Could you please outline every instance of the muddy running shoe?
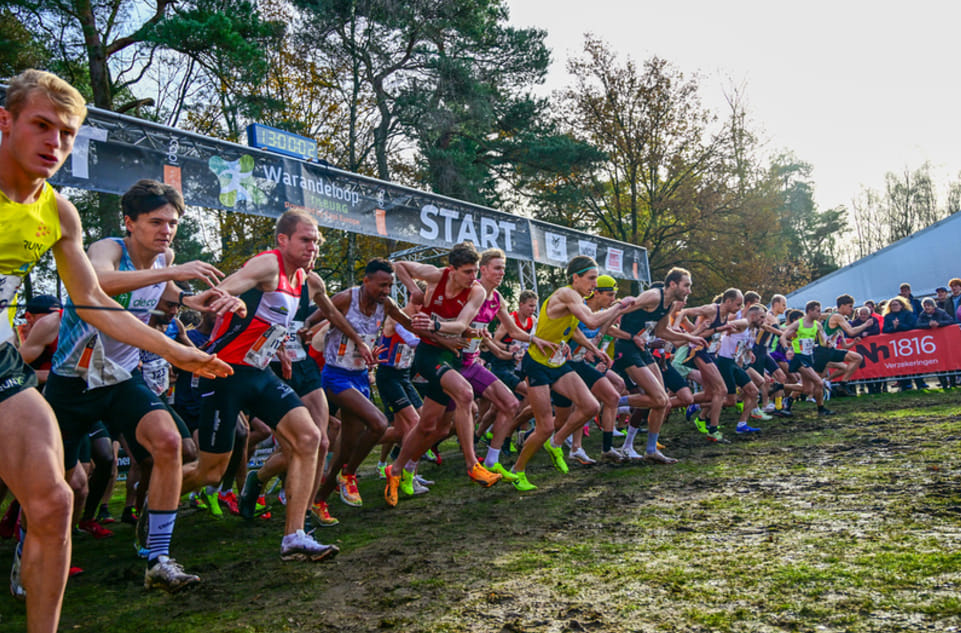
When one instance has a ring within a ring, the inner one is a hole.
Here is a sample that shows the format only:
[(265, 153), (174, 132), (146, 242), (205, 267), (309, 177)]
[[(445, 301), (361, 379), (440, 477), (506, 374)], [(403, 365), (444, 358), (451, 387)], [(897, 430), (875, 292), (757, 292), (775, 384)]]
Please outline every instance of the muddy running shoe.
[(414, 480), (421, 485), (429, 487), (430, 486), (435, 485), (435, 481), (426, 479), (419, 474), (414, 474)]
[(239, 515), (239, 509), (237, 495), (231, 490), (227, 492), (220, 492), (218, 495), (218, 499), (221, 504), (226, 507), (231, 514), (235, 515)]
[(339, 520), (331, 516), (329, 510), (327, 502), (321, 501), (312, 504), (310, 511), (315, 520), (318, 522), (321, 527), (331, 527), (339, 524)]
[(136, 511), (133, 506), (127, 506), (123, 509), (120, 521), (125, 524), (136, 525), (138, 521), (138, 516)]
[(355, 474), (342, 474), (338, 473), (337, 479), (341, 500), (346, 504), (353, 507), (362, 507), (363, 503), (357, 485), (357, 478)]
[(564, 459), (562, 448), (552, 446), (551, 441), (549, 440), (545, 442), (544, 447), (548, 453), (556, 470), (564, 474), (568, 473), (569, 469)]
[(712, 442), (721, 443), (727, 443), (727, 440), (724, 439), (723, 435), (719, 429), (716, 429), (707, 433), (707, 439)]
[(386, 503), (391, 507), (396, 507), (398, 500), (398, 489), (401, 483), (401, 476), (396, 476), (392, 474), (392, 464), (385, 467), (385, 473), (387, 481), (384, 494)]
[(749, 426), (747, 423), (738, 423), (735, 430), (736, 434), (743, 434), (759, 432), (762, 430), (759, 428)]
[(298, 529), (294, 534), (288, 534), (282, 538), (281, 559), (285, 561), (319, 561), (332, 558), (340, 551), (335, 545), (325, 545), (318, 542), (311, 536), (305, 533), (302, 529)]
[(412, 489), (414, 495), (419, 495), (424, 494), (430, 492), (430, 490), (427, 486), (421, 485), (416, 476), (412, 478)]
[(773, 419), (771, 416), (764, 412), (759, 408), (755, 407), (752, 411), (750, 415), (751, 419), (766, 421)]
[(646, 453), (643, 458), (645, 461), (656, 464), (668, 465), (678, 463), (677, 459), (666, 456), (658, 450)]
[(476, 462), (468, 473), (469, 477), (474, 481), (485, 487), (490, 487), (492, 486), (502, 479), (502, 475), (497, 473), (493, 473), (486, 469), (478, 462)]
[(621, 463), (627, 460), (622, 451), (613, 447), (607, 451), (602, 452), (599, 459), (603, 462), (612, 463)]
[(765, 413), (771, 414), (772, 413), (776, 410), (776, 405), (772, 402), (770, 402), (761, 410)]
[(496, 462), (493, 466), (485, 467), (491, 472), (501, 475), (501, 476), (505, 482), (512, 483), (517, 480), (517, 475), (511, 472), (500, 463)]
[(87, 520), (85, 521), (81, 520), (78, 524), (79, 529), (91, 535), (96, 539), (101, 539), (108, 538), (113, 536), (113, 532), (99, 524), (96, 520)]
[(262, 485), (257, 476), (258, 471), (254, 470), (248, 472), (242, 489), (239, 497), (238, 508), (239, 514), (243, 519), (252, 520), (257, 514), (256, 508), (258, 498), (260, 495)]
[(645, 458), (641, 454), (637, 453), (633, 446), (627, 446), (621, 448), (621, 453), (626, 460), (633, 461), (640, 461)]
[(26, 592), (22, 585), (21, 576), (21, 555), (20, 548), (16, 546), (15, 550), (10, 575), (10, 590), (13, 597), (19, 601), (26, 601)]
[(694, 416), (693, 422), (697, 430), (702, 433), (708, 433), (707, 425), (706, 421), (701, 419), (699, 416)]
[(699, 404), (692, 404), (687, 407), (685, 411), (685, 416), (688, 421), (691, 421), (694, 416), (701, 408)]
[(572, 451), (568, 454), (570, 458), (575, 460), (579, 463), (583, 465), (592, 465), (596, 464), (596, 460), (589, 457), (583, 447), (579, 447), (576, 451)]
[(144, 589), (150, 589), (154, 587), (158, 587), (170, 593), (175, 593), (189, 586), (200, 582), (200, 578), (193, 574), (186, 573), (181, 565), (174, 559), (164, 556), (160, 556), (152, 567), (148, 568), (145, 574)]
[(111, 524), (116, 522), (116, 520), (112, 515), (107, 505), (102, 503), (96, 516), (96, 521), (102, 524)]
[(401, 473), (400, 491), (407, 496), (413, 496), (413, 473), (404, 469)]
[(515, 489), (522, 492), (531, 491), (538, 489), (534, 484), (530, 483), (526, 476), (526, 472), (517, 472), (513, 473), (517, 478), (512, 482), (511, 482)]
[(836, 415), (835, 411), (828, 409), (822, 406), (818, 409), (817, 414), (819, 416), (829, 416)]

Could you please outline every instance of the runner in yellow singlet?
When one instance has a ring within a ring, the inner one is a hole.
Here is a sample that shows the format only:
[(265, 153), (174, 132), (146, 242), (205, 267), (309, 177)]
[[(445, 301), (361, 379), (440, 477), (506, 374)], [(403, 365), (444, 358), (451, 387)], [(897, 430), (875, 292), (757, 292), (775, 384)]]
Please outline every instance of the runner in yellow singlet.
[(11, 580), (12, 592), (27, 601), (27, 630), (31, 633), (53, 633), (57, 629), (70, 557), (70, 520), (72, 493), (64, 478), (64, 460), (61, 437), (52, 411), (35, 387), (37, 379), (10, 342), (12, 311), (22, 279), (45, 252), (52, 249), (62, 281), (77, 305), (94, 306), (107, 310), (82, 309), (82, 317), (115, 338), (163, 356), (179, 367), (211, 377), (229, 374), (229, 366), (196, 349), (181, 346), (124, 311), (102, 291), (83, 249), (81, 220), (75, 207), (46, 183), (66, 161), (87, 111), (79, 91), (50, 73), (28, 70), (10, 80), (4, 107), (0, 109), (0, 304), (4, 309), (0, 315), (0, 435), (6, 438), (0, 445), (0, 476), (21, 503), (29, 528), (21, 550), (16, 552)]
[[(599, 404), (581, 378), (567, 363), (569, 352), (568, 343), (580, 320), (590, 328), (603, 328), (634, 303), (634, 297), (623, 300), (604, 310), (593, 312), (584, 304), (584, 298), (594, 290), (598, 274), (596, 261), (586, 256), (577, 256), (568, 265), (566, 274), (571, 284), (555, 291), (543, 304), (535, 332), (537, 338), (559, 346), (550, 357), (536, 346), (529, 346), (521, 364), (528, 381), (528, 397), (534, 412), (536, 427), (527, 440), (512, 470), (519, 476), (512, 484), (520, 491), (536, 489), (528, 480), (525, 473), (526, 463), (542, 445), (549, 453), (556, 469), (567, 473), (562, 448), (565, 438), (599, 412)], [(563, 426), (555, 431), (550, 395), (551, 389), (573, 402), (575, 409)]]

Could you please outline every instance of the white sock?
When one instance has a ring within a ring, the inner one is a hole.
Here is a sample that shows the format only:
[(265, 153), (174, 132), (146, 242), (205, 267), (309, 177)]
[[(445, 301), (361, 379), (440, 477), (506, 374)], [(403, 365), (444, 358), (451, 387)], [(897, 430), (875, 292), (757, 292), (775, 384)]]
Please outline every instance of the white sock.
[(488, 468), (499, 462), (499, 457), (500, 449), (496, 449), (492, 447), (488, 447), (488, 450), (484, 462), (484, 466)]

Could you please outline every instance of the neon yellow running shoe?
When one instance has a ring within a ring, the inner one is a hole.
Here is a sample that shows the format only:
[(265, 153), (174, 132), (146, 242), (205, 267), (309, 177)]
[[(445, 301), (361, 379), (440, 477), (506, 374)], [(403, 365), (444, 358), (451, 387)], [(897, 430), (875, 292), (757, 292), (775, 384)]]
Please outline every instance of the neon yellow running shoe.
[(507, 469), (501, 464), (498, 462), (491, 466), (486, 468), (491, 472), (496, 473), (501, 475), (504, 481), (511, 483), (517, 480), (518, 476)]
[(536, 490), (537, 486), (529, 482), (525, 472), (512, 473), (517, 477), (512, 483), (516, 490), (523, 492)]
[(406, 496), (414, 496), (413, 481), (413, 472), (403, 469), (401, 474), (400, 489)]
[(212, 493), (208, 493), (204, 488), (200, 495), (206, 503), (209, 511), (212, 516), (219, 519), (223, 517), (223, 513), (219, 503), (218, 495), (216, 492)]
[(553, 447), (550, 440), (545, 442), (544, 447), (550, 456), (555, 469), (564, 474), (568, 473), (569, 469), (564, 459), (562, 447)]

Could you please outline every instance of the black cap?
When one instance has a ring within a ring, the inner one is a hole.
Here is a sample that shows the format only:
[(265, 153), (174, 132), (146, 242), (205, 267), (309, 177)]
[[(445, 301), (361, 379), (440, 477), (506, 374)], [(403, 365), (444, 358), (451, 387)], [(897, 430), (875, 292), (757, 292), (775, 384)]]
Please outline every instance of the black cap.
[(36, 295), (27, 301), (25, 311), (34, 314), (46, 314), (62, 308), (60, 302), (54, 295)]

